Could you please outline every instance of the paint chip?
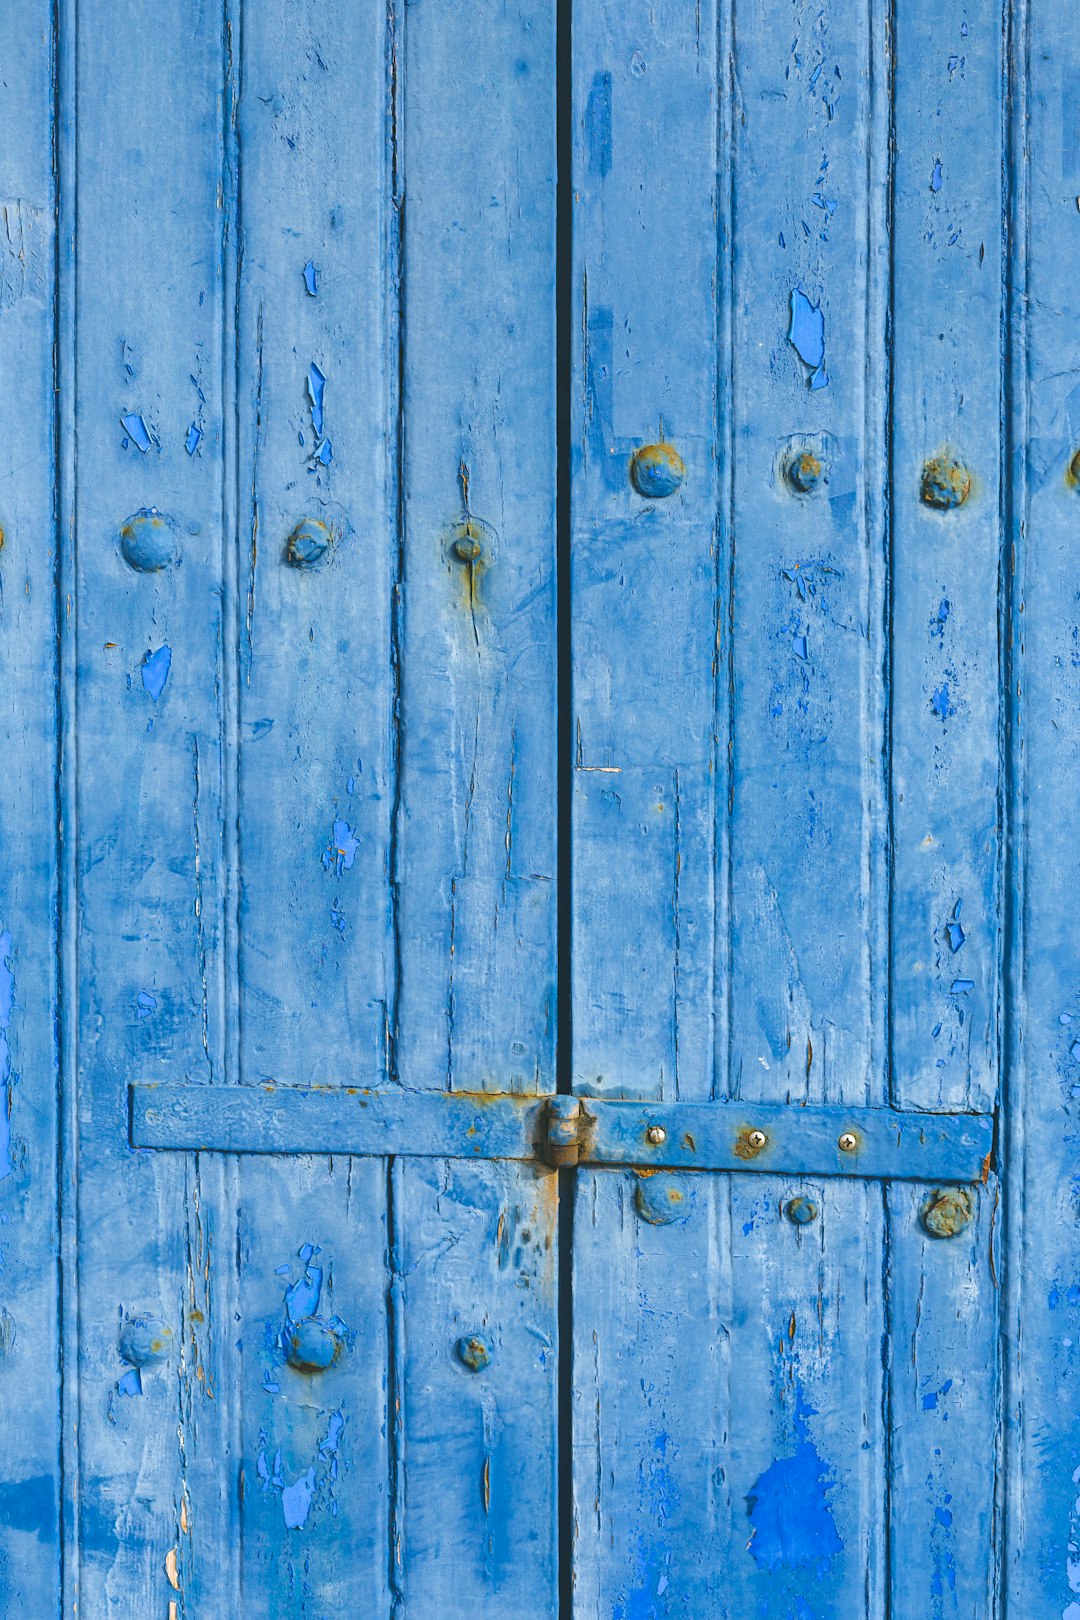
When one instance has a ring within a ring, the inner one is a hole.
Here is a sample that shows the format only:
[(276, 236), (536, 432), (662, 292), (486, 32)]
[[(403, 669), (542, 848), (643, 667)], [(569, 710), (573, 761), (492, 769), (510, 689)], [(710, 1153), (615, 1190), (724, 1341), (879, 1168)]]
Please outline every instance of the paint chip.
[(318, 292), (318, 273), (317, 268), (313, 261), (309, 260), (304, 267), (303, 273), (306, 289), (309, 296), (316, 297)]
[(185, 448), (188, 455), (193, 457), (203, 436), (202, 429), (193, 421), (188, 428), (185, 440)]
[(936, 159), (933, 168), (930, 180), (930, 188), (931, 192), (936, 193), (941, 189), (942, 181), (942, 163), (940, 159)]
[(148, 652), (144, 657), (142, 669), (142, 678), (145, 689), (156, 704), (168, 680), (172, 658), (171, 647), (164, 645), (155, 652)]
[(128, 439), (144, 454), (148, 452), (153, 441), (141, 414), (130, 413), (121, 415), (120, 420)]
[(790, 299), (791, 310), (788, 337), (803, 363), (811, 370), (808, 385), (812, 391), (828, 386), (829, 378), (824, 367), (825, 343), (825, 324), (824, 315), (819, 305), (815, 305), (801, 287), (792, 288)]
[(324, 421), (324, 400), (326, 377), (317, 364), (313, 362), (309, 369), (307, 388), (311, 407), (312, 426), (317, 436), (322, 438)]

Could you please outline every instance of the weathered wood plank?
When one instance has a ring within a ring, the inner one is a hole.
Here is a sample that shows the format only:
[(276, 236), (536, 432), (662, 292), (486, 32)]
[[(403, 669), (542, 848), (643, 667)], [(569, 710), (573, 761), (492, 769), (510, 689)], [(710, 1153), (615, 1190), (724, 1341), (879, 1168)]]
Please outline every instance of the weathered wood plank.
[(1080, 1349), (1080, 1265), (1078, 1261), (1077, 1119), (1080, 1106), (1080, 988), (1077, 965), (1080, 848), (1076, 832), (1076, 785), (1080, 768), (1080, 605), (1077, 594), (1078, 466), (1080, 419), (1076, 352), (1080, 299), (1075, 272), (1080, 190), (1080, 17), (1042, 0), (1017, 10), (1010, 42), (1012, 135), (1010, 434), (1012, 488), (1007, 556), (1009, 585), (1011, 825), (1009, 966), (1016, 995), (1008, 1025), (1005, 1233), (1008, 1470), (1003, 1495), (1008, 1518), (1006, 1584), (1008, 1613), (1080, 1617), (1080, 1409), (1076, 1396)]
[[(394, 562), (393, 382), (396, 369), (390, 84), (392, 35), (385, 10), (303, 0), (274, 0), (243, 12), (236, 147), (238, 207), (237, 498), (233, 556), (238, 575), (230, 673), (230, 769), (236, 772), (236, 840), (230, 851), (237, 901), (234, 1053), (236, 1090), (255, 1090), (269, 1075), (333, 1084), (344, 1052), (367, 1073), (385, 1079), (392, 948), (387, 883), (392, 787), (391, 591)], [(341, 1157), (246, 1163), (238, 1172), (240, 1357), (234, 1372), (241, 1403), (243, 1593), (252, 1610), (278, 1619), (347, 1609), (359, 1596), (371, 1611), (390, 1612), (390, 1546), (386, 1168)], [(306, 1354), (338, 1359), (313, 1373), (293, 1364)]]
[[(891, 1100), (902, 1107), (993, 1107), (998, 1091), (1000, 1014), (1000, 641), (999, 637), (1003, 149), (1001, 11), (995, 6), (976, 14), (960, 0), (901, 0), (895, 10), (893, 102), (897, 139), (892, 182), (890, 713), (892, 861), (890, 1047)], [(906, 1187), (889, 1190), (889, 1389), (892, 1466), (890, 1596), (894, 1611), (986, 1615), (996, 1608), (997, 1303), (993, 1253), (997, 1195), (993, 1184), (977, 1196), (978, 1220), (954, 1238), (929, 1237), (921, 1219), (928, 1199)], [(961, 463), (970, 472), (971, 492), (959, 507), (935, 507), (924, 469), (938, 461)]]
[[(581, 386), (575, 527), (575, 711), (581, 734), (575, 836), (575, 1075), (582, 1090), (605, 1092), (628, 1074), (638, 1095), (770, 1103), (884, 1101), (884, 1000), (874, 969), (885, 917), (883, 874), (867, 889), (885, 814), (880, 764), (883, 577), (872, 455), (882, 440), (878, 353), (884, 329), (879, 192), (886, 149), (868, 133), (883, 16), (849, 5), (784, 11), (597, 5), (576, 12)], [(878, 1613), (882, 1599), (885, 1528), (880, 1345), (882, 1204), (879, 1189), (735, 1177), (727, 1186), (672, 1179), (688, 1218), (660, 1223), (663, 1178), (582, 1178), (576, 1260), (578, 1594), (582, 1614), (695, 1612), (721, 1601), (728, 1616), (778, 1616), (826, 1601), (846, 1613)], [(683, 488), (663, 500), (634, 493), (630, 452), (663, 435), (686, 463)], [(819, 1219), (804, 1232), (780, 1212), (796, 1194), (814, 1201)]]
[(55, 186), (51, 163), (53, 9), (32, 4), (0, 11), (0, 42), (4, 87), (0, 110), (0, 373), (5, 381), (0, 407), (3, 430), (0, 464), (0, 870), (0, 1423), (5, 1457), (0, 1472), (0, 1611), (47, 1617), (58, 1612), (60, 1586), (57, 1213), (56, 860), (56, 663), (57, 623), (53, 361)]
[[(229, 1429), (236, 1323), (220, 1306), (219, 1280), (233, 1274), (233, 1235), (219, 1225), (221, 1166), (131, 1153), (125, 1140), (126, 1088), (133, 1070), (205, 1081), (222, 1078), (221, 929), (222, 914), (220, 661), (222, 632), (223, 93), (228, 75), (221, 9), (162, 0), (149, 31), (145, 9), (125, 0), (83, 23), (66, 44), (76, 55), (77, 144), (75, 371), (78, 459), (75, 512), (77, 649), (77, 757), (77, 802), (78, 908), (79, 1017), (78, 1146), (66, 1172), (78, 1176), (79, 1388), (80, 1502), (76, 1549), (78, 1612), (103, 1615), (225, 1613), (234, 1611), (237, 1482)], [(205, 437), (193, 452), (187, 434), (195, 418)]]
[[(555, 923), (554, 333), (555, 133), (554, 8), (540, 0), (480, 0), (472, 5), (412, 5), (397, 12), (397, 162), (402, 195), (401, 551), (395, 626), (397, 787), (390, 871), (398, 973), (392, 1019), (394, 1075), (452, 1089), (546, 1092), (553, 1088)], [(556, 1602), (554, 1174), (507, 1166), (427, 1165), (403, 1161), (394, 1170), (395, 1405), (400, 1402), (395, 1613), (415, 1617), (480, 1613), (498, 1620), (553, 1614)], [(475, 1336), (490, 1344), (490, 1364), (474, 1370), (455, 1347)]]

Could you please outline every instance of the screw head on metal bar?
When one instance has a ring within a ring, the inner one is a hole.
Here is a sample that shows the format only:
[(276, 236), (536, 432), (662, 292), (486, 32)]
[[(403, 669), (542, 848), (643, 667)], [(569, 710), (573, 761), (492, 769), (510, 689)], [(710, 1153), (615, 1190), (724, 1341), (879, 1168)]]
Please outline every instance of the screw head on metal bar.
[(847, 1153), (854, 1153), (858, 1147), (858, 1139), (854, 1132), (848, 1131), (841, 1134), (838, 1140), (838, 1146), (841, 1151)]
[(759, 1129), (755, 1129), (748, 1132), (747, 1141), (748, 1146), (756, 1152), (764, 1148), (767, 1143), (767, 1136), (765, 1132)]
[(646, 1140), (651, 1146), (659, 1146), (665, 1142), (667, 1135), (666, 1129), (661, 1125), (654, 1124), (647, 1127), (645, 1134)]

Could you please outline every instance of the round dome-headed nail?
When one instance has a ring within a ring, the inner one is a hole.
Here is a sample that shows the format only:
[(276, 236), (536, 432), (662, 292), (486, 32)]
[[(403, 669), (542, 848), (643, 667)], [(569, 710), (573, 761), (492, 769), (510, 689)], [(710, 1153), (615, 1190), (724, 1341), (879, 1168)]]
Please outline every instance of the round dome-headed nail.
[(967, 1227), (974, 1217), (974, 1203), (971, 1193), (965, 1188), (952, 1187), (935, 1190), (922, 1208), (922, 1220), (927, 1233), (936, 1238), (948, 1238), (956, 1235)]
[(339, 1361), (344, 1351), (344, 1339), (331, 1322), (321, 1317), (311, 1317), (288, 1325), (284, 1337), (286, 1359), (289, 1365), (299, 1372), (313, 1374), (325, 1371)]
[(967, 468), (959, 461), (946, 455), (939, 455), (927, 462), (923, 470), (921, 484), (921, 498), (924, 503), (938, 510), (947, 510), (959, 507), (967, 500), (971, 489), (971, 476)]
[(785, 1213), (790, 1221), (798, 1226), (809, 1224), (817, 1218), (818, 1208), (813, 1200), (805, 1196), (800, 1195), (790, 1199), (785, 1207)]
[(632, 485), (639, 495), (649, 499), (665, 498), (675, 493), (683, 483), (685, 476), (685, 465), (680, 455), (672, 444), (663, 441), (641, 447), (633, 455), (630, 464), (630, 477)]
[(824, 478), (824, 468), (820, 459), (809, 450), (803, 450), (792, 455), (786, 466), (785, 473), (788, 483), (797, 493), (809, 494), (818, 488)]
[(662, 1172), (638, 1177), (635, 1189), (635, 1205), (638, 1215), (650, 1225), (682, 1224), (690, 1218), (694, 1203), (694, 1189), (689, 1177)]
[(471, 521), (467, 521), (458, 530), (452, 545), (453, 553), (458, 560), (470, 564), (480, 558), (483, 549), (477, 528)]
[(150, 1315), (139, 1314), (125, 1319), (120, 1328), (118, 1346), (122, 1359), (132, 1367), (141, 1368), (166, 1360), (172, 1348), (172, 1331), (159, 1319)]
[(120, 529), (120, 551), (125, 560), (134, 571), (145, 573), (162, 571), (176, 562), (179, 555), (178, 534), (172, 520), (154, 508), (140, 510), (127, 519)]
[(319, 520), (305, 519), (296, 525), (286, 543), (285, 556), (289, 566), (300, 569), (311, 569), (319, 566), (329, 550), (332, 536), (328, 527)]
[(494, 1351), (493, 1342), (487, 1334), (475, 1333), (459, 1338), (454, 1349), (460, 1362), (470, 1371), (476, 1373), (482, 1371), (490, 1364)]

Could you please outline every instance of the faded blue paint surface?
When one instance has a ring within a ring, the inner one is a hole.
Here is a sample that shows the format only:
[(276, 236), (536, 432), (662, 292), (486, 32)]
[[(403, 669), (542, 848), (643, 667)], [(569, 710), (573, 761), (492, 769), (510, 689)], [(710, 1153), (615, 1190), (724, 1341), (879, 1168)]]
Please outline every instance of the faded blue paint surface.
[[(573, 1), (485, 0), (356, 6), (338, 0), (27, 2), (0, 9), (0, 372), (6, 380), (0, 483), (0, 1614), (47, 1617), (383, 1614), (394, 1620), (851, 1620), (1080, 1620), (1080, 994), (1076, 788), (1080, 775), (1079, 18), (1046, 0), (978, 8), (959, 0)], [(599, 1105), (559, 1223), (560, 1180), (541, 1161), (543, 1104), (555, 1088), (560, 995), (573, 1004), (560, 1081)], [(570, 442), (556, 449), (556, 124), (569, 92), (566, 164)], [(556, 466), (571, 483), (570, 660), (556, 671)], [(571, 759), (573, 911), (558, 918), (556, 715)], [(558, 1455), (559, 1398), (573, 1437)]]

